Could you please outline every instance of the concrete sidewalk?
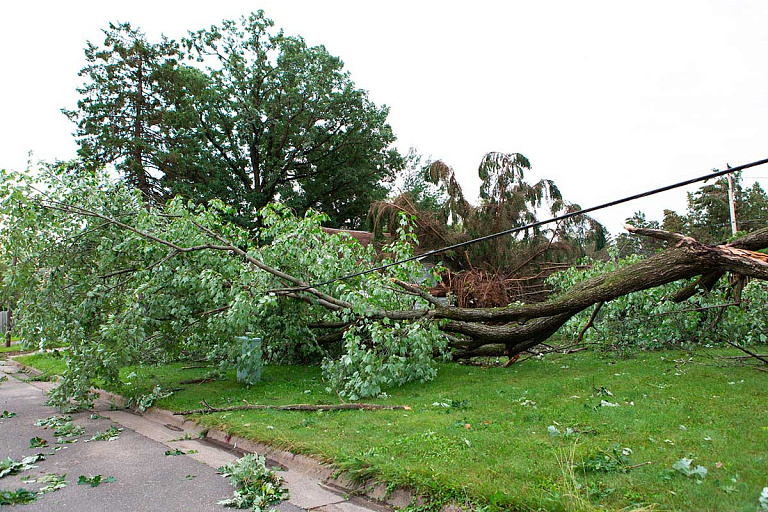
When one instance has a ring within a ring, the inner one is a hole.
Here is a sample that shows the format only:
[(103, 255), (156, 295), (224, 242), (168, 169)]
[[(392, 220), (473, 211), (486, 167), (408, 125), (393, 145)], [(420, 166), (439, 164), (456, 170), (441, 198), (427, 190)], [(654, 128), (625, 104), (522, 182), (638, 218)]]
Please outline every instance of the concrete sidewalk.
[[(349, 497), (345, 491), (329, 483), (330, 470), (307, 458), (290, 454), (214, 432), (204, 438), (200, 437), (201, 430), (192, 423), (165, 411), (150, 410), (147, 414), (139, 415), (127, 410), (110, 410), (110, 404), (119, 397), (103, 396), (96, 404), (95, 410), (72, 414), (72, 420), (86, 429), (86, 433), (73, 444), (57, 444), (52, 430), (35, 426), (35, 421), (55, 415), (58, 410), (44, 405), (46, 392), (54, 386), (51, 382), (22, 382), (28, 375), (19, 372), (19, 367), (11, 362), (0, 362), (0, 378), (6, 374), (9, 379), (0, 383), (0, 414), (5, 410), (16, 413), (15, 417), (0, 419), (0, 459), (10, 457), (16, 460), (37, 453), (46, 453), (46, 459), (35, 464), (40, 467), (0, 480), (1, 490), (37, 490), (42, 484), (22, 482), (24, 476), (39, 477), (46, 473), (67, 474), (65, 488), (40, 496), (37, 501), (20, 507), (32, 511), (76, 510), (80, 512), (99, 511), (230, 511), (216, 502), (231, 496), (233, 488), (216, 472), (217, 468), (252, 450), (266, 456), (269, 462), (283, 469), (280, 473), (290, 491), (290, 499), (275, 507), (281, 511), (354, 512), (387, 511), (391, 509), (358, 497)], [(115, 477), (115, 482), (105, 483), (93, 488), (77, 484), (78, 476), (98, 475)], [(115, 424), (125, 428), (116, 440), (84, 442), (98, 432), (103, 432)], [(47, 439), (49, 447), (29, 449), (30, 440), (33, 436)], [(166, 456), (165, 451), (182, 450), (186, 455)], [(91, 420), (94, 411), (99, 417)]]

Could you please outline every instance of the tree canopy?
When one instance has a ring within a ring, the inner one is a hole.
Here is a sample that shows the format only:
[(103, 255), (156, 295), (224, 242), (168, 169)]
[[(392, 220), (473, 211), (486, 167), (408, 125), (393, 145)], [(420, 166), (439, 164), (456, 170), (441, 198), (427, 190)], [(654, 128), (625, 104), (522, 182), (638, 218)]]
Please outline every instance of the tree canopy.
[(100, 47), (88, 42), (85, 51), (87, 65), (79, 73), (88, 79), (78, 91), (81, 96), (76, 110), (64, 110), (65, 115), (77, 125), (77, 138), (80, 156), (91, 168), (99, 168), (112, 163), (126, 176), (127, 180), (149, 198), (158, 195), (157, 173), (166, 174), (168, 157), (174, 150), (166, 125), (172, 109), (167, 90), (172, 74), (178, 69), (178, 45), (165, 37), (159, 43), (150, 43), (143, 34), (127, 23), (110, 25), (105, 32), (105, 43)]
[[(687, 214), (681, 220), (683, 225), (681, 231), (707, 242), (718, 242), (729, 239), (732, 235), (731, 229), (729, 207), (728, 184), (727, 178), (722, 177), (700, 187), (697, 191), (688, 194)], [(768, 197), (759, 183), (755, 182), (752, 187), (745, 189), (742, 183), (741, 173), (734, 173), (733, 178), (734, 197), (737, 228), (739, 231), (750, 232), (763, 227), (768, 219)], [(666, 217), (674, 218), (673, 213), (668, 213)]]
[(385, 184), (403, 167), (403, 159), (392, 146), (395, 136), (387, 121), (388, 107), (374, 105), (365, 90), (357, 88), (339, 58), (330, 54), (323, 46), (308, 46), (302, 37), (286, 35), (274, 29), (274, 23), (260, 11), (238, 20), (190, 33), (179, 43), (164, 37), (155, 44), (129, 24), (109, 25), (103, 47), (88, 43), (85, 53), (88, 65), (80, 72), (86, 79), (77, 108), (64, 113), (78, 125), (76, 134), (82, 159), (93, 169), (111, 163), (148, 197), (164, 200), (178, 193), (204, 201), (217, 198), (234, 207), (238, 218), (249, 224), (258, 210), (276, 198), (300, 212), (313, 208), (328, 215), (331, 226), (359, 227), (370, 203), (385, 196)]

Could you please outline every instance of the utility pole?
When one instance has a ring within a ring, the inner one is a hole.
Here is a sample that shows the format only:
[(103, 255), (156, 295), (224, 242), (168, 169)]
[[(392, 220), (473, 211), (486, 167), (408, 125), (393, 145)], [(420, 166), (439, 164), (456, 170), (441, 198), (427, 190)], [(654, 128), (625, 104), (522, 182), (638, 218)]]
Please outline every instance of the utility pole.
[[(726, 175), (728, 186), (728, 193), (729, 205), (730, 219), (732, 234), (735, 236), (737, 232), (736, 216), (735, 211), (735, 202), (733, 180), (731, 173)], [(726, 165), (729, 169), (731, 168), (729, 164)]]

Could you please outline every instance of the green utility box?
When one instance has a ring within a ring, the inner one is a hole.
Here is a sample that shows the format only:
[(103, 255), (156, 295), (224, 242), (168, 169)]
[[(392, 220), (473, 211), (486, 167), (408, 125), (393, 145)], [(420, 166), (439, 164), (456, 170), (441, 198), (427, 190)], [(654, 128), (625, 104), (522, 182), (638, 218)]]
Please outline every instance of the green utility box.
[(241, 346), (241, 353), (236, 364), (237, 381), (251, 385), (261, 380), (263, 363), (262, 358), (262, 339), (257, 337), (240, 336), (233, 339)]

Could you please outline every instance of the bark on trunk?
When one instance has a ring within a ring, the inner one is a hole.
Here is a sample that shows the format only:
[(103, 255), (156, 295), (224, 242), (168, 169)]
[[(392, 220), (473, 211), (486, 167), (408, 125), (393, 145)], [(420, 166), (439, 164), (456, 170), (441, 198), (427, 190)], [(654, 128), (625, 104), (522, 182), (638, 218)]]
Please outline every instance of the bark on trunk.
[(148, 204), (151, 197), (151, 191), (144, 163), (143, 151), (140, 144), (143, 138), (144, 109), (143, 86), (143, 63), (140, 59), (138, 63), (137, 76), (138, 88), (135, 109), (133, 152), (133, 167), (134, 177), (137, 187), (143, 194)]
[(725, 271), (759, 279), (768, 279), (768, 255), (751, 251), (768, 246), (768, 229), (753, 233), (733, 243), (714, 246), (702, 244), (689, 237), (657, 230), (644, 229), (626, 226), (631, 233), (665, 240), (670, 245), (667, 249), (641, 262), (581, 282), (558, 297), (543, 303), (511, 306), (503, 308), (477, 308), (438, 307), (429, 313), (432, 317), (449, 320), (443, 327), (446, 332), (460, 334), (468, 338), (459, 342), (452, 342), (452, 346), (465, 351), (473, 351), (488, 344), (502, 344), (506, 349), (496, 355), (513, 355), (518, 354), (546, 340), (569, 319), (589, 306), (616, 298), (634, 292), (655, 287), (679, 280), (703, 276), (709, 281), (713, 275), (723, 275)]

